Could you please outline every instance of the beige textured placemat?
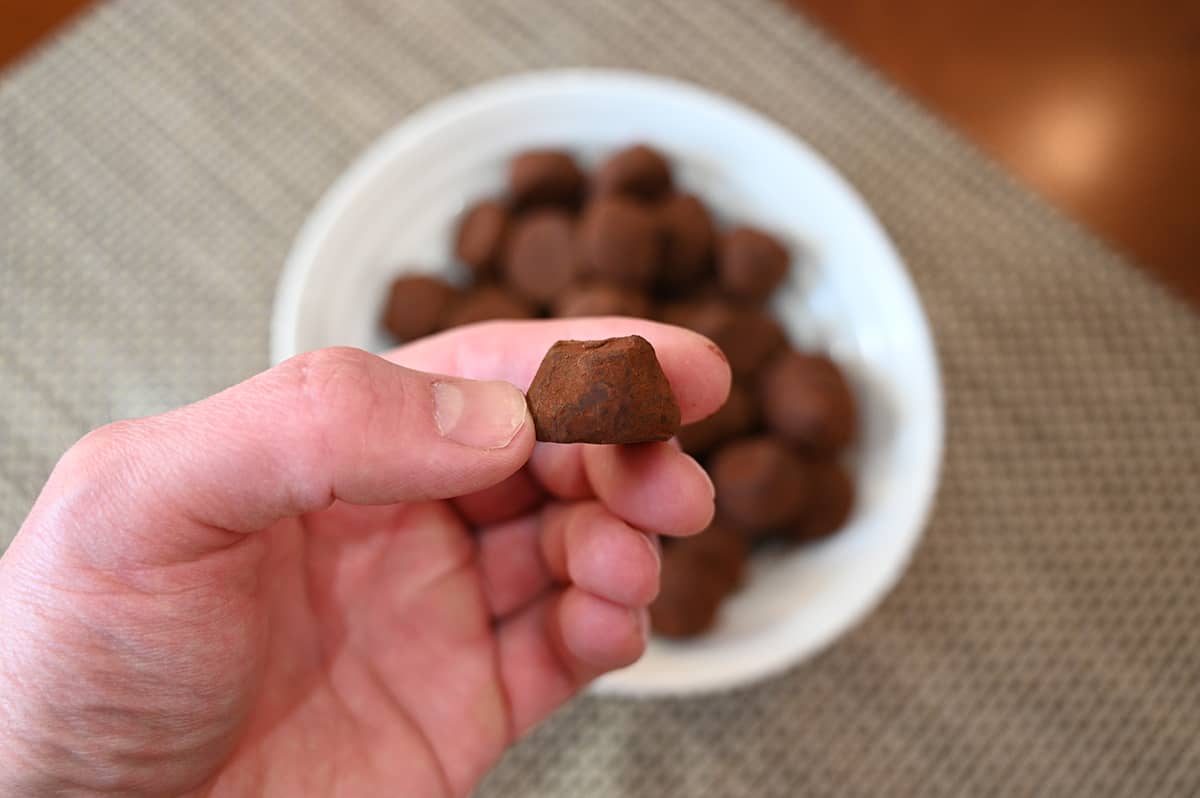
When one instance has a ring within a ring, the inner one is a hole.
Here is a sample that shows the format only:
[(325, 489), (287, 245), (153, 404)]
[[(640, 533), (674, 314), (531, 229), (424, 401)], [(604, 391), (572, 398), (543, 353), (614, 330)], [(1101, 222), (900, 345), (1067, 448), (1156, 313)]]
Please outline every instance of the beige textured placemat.
[(0, 82), (0, 526), (8, 540), (59, 453), (88, 428), (114, 418), (156, 412), (210, 393), (267, 365), (267, 317), (278, 271), (297, 227), (325, 188), (366, 144), (422, 103), (498, 74), (567, 63), (635, 67), (691, 79), (758, 107), (809, 140), (858, 186), (894, 236), (918, 283), (939, 342), (948, 397), (948, 455), (938, 509), (910, 572), (878, 613), (824, 655), (770, 683), (719, 697), (661, 701), (582, 698), (510, 754), (480, 789), (485, 796), (731, 796), (1192, 795), (1200, 785), (1200, 321), (1111, 252), (1005, 178), (951, 134), (780, 5), (764, 2), (385, 2), (120, 2), (102, 8)]

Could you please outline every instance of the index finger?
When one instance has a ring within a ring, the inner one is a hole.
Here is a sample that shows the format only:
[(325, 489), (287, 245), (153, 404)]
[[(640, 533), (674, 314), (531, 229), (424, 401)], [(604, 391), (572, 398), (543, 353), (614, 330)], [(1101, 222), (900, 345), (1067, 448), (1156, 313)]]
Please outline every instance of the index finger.
[(650, 321), (618, 317), (547, 320), (493, 321), (457, 328), (405, 345), (384, 355), (387, 359), (413, 369), (481, 380), (504, 380), (524, 390), (528, 387), (544, 355), (557, 340), (592, 340), (637, 334), (651, 343), (679, 404), (683, 423), (698, 421), (716, 411), (728, 395), (731, 377), (728, 363), (718, 347), (708, 338), (682, 328)]

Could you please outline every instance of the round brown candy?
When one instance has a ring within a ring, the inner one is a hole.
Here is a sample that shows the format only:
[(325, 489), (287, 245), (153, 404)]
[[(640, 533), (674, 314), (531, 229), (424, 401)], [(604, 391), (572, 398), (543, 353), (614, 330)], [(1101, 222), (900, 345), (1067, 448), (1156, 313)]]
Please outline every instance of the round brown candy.
[(586, 273), (599, 280), (628, 288), (643, 290), (653, 282), (661, 256), (661, 238), (656, 215), (651, 210), (620, 197), (607, 197), (594, 200), (585, 209), (579, 231), (580, 253)]
[(574, 285), (563, 293), (553, 305), (553, 315), (560, 317), (607, 316), (611, 315), (644, 318), (649, 316), (651, 308), (649, 299), (644, 295), (636, 291), (601, 283)]
[(486, 200), (475, 205), (464, 215), (457, 232), (455, 247), (455, 255), (471, 269), (477, 278), (486, 278), (495, 273), (502, 250), (509, 217), (506, 207), (500, 201)]
[(719, 346), (728, 360), (735, 377), (746, 378), (756, 376), (760, 369), (787, 344), (786, 333), (775, 319), (762, 310), (742, 307), (718, 297), (712, 296), (666, 305), (659, 314), (662, 321), (687, 328), (706, 336)]
[(509, 286), (519, 295), (539, 305), (548, 304), (574, 281), (577, 268), (574, 222), (566, 212), (555, 209), (540, 209), (517, 221), (511, 230), (505, 250), (503, 261), (504, 276)]
[(798, 541), (808, 541), (820, 539), (833, 534), (843, 527), (853, 511), (855, 499), (855, 485), (850, 475), (844, 467), (832, 460), (813, 464), (811, 468), (813, 482), (812, 503), (800, 523), (794, 528), (792, 538)]
[(736, 441), (721, 448), (710, 461), (710, 471), (716, 490), (717, 505), (724, 517), (754, 534), (793, 528), (802, 518), (810, 503), (812, 486), (808, 466), (783, 442), (771, 437), (754, 437)]
[(701, 634), (714, 624), (721, 601), (728, 592), (728, 581), (701, 559), (691, 556), (677, 546), (670, 546), (663, 551), (659, 594), (649, 608), (652, 630), (661, 635), (674, 638), (685, 638)]
[(734, 305), (723, 298), (710, 294), (698, 298), (672, 302), (662, 305), (658, 312), (658, 319), (663, 322), (686, 328), (715, 340), (729, 322), (735, 311)]
[(556, 342), (545, 355), (527, 391), (527, 398), (537, 440), (559, 443), (626, 444), (669, 440), (679, 431), (681, 413), (676, 398), (650, 343), (639, 335), (590, 341), (565, 340)]
[(678, 439), (684, 451), (695, 456), (702, 455), (731, 439), (747, 434), (753, 430), (758, 421), (758, 410), (757, 401), (747, 389), (735, 382), (731, 387), (729, 395), (725, 402), (716, 412), (704, 419), (681, 428), (678, 434)]
[(642, 200), (654, 200), (664, 195), (671, 187), (671, 171), (669, 163), (664, 156), (652, 148), (639, 144), (617, 152), (600, 166), (594, 178), (594, 190), (597, 195), (619, 194)]
[(663, 252), (659, 278), (659, 287), (669, 293), (678, 293), (692, 290), (700, 279), (705, 278), (712, 263), (716, 237), (715, 227), (707, 209), (695, 196), (678, 194), (668, 198), (659, 209), (659, 218), (663, 241)]
[(852, 390), (838, 366), (826, 356), (790, 351), (772, 361), (762, 375), (761, 393), (764, 418), (769, 429), (808, 453), (825, 456), (835, 454), (850, 445), (856, 438), (858, 425), (857, 408)]
[(718, 268), (719, 283), (722, 289), (734, 298), (752, 302), (761, 302), (767, 299), (784, 278), (788, 270), (789, 256), (785, 247), (769, 234), (751, 227), (738, 227), (726, 234), (721, 241)]
[(511, 161), (509, 175), (509, 192), (512, 202), (519, 208), (528, 208), (539, 205), (556, 205), (575, 208), (581, 200), (585, 187), (585, 177), (573, 158), (566, 151), (552, 150), (538, 150), (521, 153)]
[(401, 341), (410, 341), (433, 333), (441, 329), (444, 315), (458, 295), (458, 289), (441, 279), (425, 275), (407, 275), (396, 279), (391, 287), (384, 315), (384, 325), (391, 334)]
[(738, 377), (747, 378), (754, 376), (776, 355), (787, 347), (787, 337), (781, 325), (769, 313), (754, 309), (740, 309), (722, 333), (719, 344), (729, 360), (731, 368)]
[(696, 535), (675, 539), (671, 549), (674, 557), (691, 557), (709, 569), (712, 579), (719, 582), (727, 593), (737, 589), (744, 581), (748, 547), (745, 535), (735, 528), (719, 520), (714, 520), (707, 529)]
[(502, 319), (525, 319), (534, 317), (536, 310), (527, 302), (500, 285), (483, 285), (462, 294), (459, 299), (451, 304), (445, 316), (444, 329), (479, 322)]

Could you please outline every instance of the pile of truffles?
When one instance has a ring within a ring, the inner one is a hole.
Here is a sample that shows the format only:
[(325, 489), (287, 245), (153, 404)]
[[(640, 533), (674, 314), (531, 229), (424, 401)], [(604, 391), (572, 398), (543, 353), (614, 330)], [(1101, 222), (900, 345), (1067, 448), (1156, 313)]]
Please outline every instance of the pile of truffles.
[[(842, 454), (856, 439), (858, 415), (854, 395), (838, 365), (821, 353), (797, 351), (764, 305), (787, 275), (792, 257), (786, 246), (766, 231), (743, 225), (720, 231), (702, 200), (674, 188), (670, 163), (655, 150), (639, 144), (611, 155), (590, 178), (566, 151), (542, 150), (519, 154), (510, 164), (506, 197), (484, 199), (466, 211), (457, 228), (453, 253), (471, 274), (467, 289), (430, 276), (402, 276), (393, 283), (382, 323), (401, 342), (452, 327), (491, 319), (615, 315), (650, 318), (692, 329), (715, 341), (728, 358), (735, 379), (727, 403), (711, 417), (678, 430), (679, 443), (708, 469), (716, 487), (717, 520), (699, 536), (665, 542), (661, 591), (650, 612), (654, 630), (668, 637), (690, 637), (711, 627), (722, 600), (742, 586), (748, 549), (768, 541), (809, 542), (835, 533), (849, 517), (856, 497), (852, 476), (839, 461)], [(580, 423), (583, 405), (571, 406), (539, 389), (530, 393), (542, 439), (566, 441), (661, 440), (679, 425), (664, 403), (639, 409), (636, 402)], [(595, 369), (618, 369), (621, 358), (654, 358), (648, 343), (630, 338), (598, 342), (560, 342), (547, 358), (559, 379), (582, 384)], [(661, 384), (647, 387), (648, 395), (661, 396)]]

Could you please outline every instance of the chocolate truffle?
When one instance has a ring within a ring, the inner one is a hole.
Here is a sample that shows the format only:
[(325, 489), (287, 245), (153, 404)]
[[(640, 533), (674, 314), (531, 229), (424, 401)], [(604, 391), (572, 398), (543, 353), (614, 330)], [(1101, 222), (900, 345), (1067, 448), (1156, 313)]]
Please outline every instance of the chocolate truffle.
[(659, 288), (668, 293), (681, 293), (693, 290), (698, 281), (706, 277), (712, 263), (716, 237), (713, 221), (705, 206), (693, 195), (673, 195), (667, 199), (659, 209), (659, 219), (663, 242), (662, 261), (659, 272)]
[(671, 170), (668, 161), (657, 151), (639, 144), (617, 152), (600, 166), (594, 178), (594, 191), (596, 195), (619, 194), (642, 200), (653, 200), (665, 194), (671, 187)]
[(563, 293), (553, 305), (553, 315), (560, 317), (603, 316), (613, 315), (645, 318), (649, 316), (651, 308), (649, 299), (644, 295), (636, 291), (601, 283), (592, 283), (573, 286)]
[(487, 200), (477, 204), (466, 212), (458, 228), (455, 244), (455, 255), (470, 268), (477, 278), (485, 278), (494, 274), (501, 254), (508, 222), (508, 212), (502, 202)]
[(719, 520), (714, 520), (707, 529), (696, 535), (675, 539), (670, 547), (673, 556), (693, 558), (709, 570), (712, 579), (724, 587), (725, 592), (736, 590), (743, 583), (748, 552), (746, 536), (735, 528)]
[(747, 389), (735, 382), (725, 402), (715, 413), (700, 421), (682, 427), (677, 435), (683, 451), (696, 456), (703, 455), (730, 439), (745, 435), (753, 430), (758, 420), (758, 410), (757, 401)]
[(448, 308), (444, 321), (444, 329), (479, 322), (501, 319), (528, 319), (535, 315), (534, 308), (527, 302), (502, 286), (494, 285), (483, 285), (464, 293)]
[(582, 217), (579, 233), (580, 252), (585, 272), (596, 279), (632, 289), (646, 289), (652, 284), (660, 261), (662, 242), (657, 218), (652, 210), (617, 196), (597, 199), (589, 203)]
[(777, 321), (767, 313), (759, 309), (743, 307), (714, 296), (666, 305), (659, 314), (660, 320), (690, 329), (709, 338), (720, 347), (728, 360), (735, 377), (746, 378), (756, 376), (760, 369), (787, 344), (786, 334)]
[(680, 409), (650, 343), (638, 335), (595, 341), (558, 341), (551, 348), (541, 363), (527, 393), (537, 440), (561, 443), (626, 444), (669, 440), (679, 429)]
[(428, 335), (441, 329), (446, 311), (456, 300), (458, 289), (441, 279), (424, 275), (407, 275), (396, 279), (392, 284), (384, 315), (384, 324), (388, 331), (400, 341), (409, 341)]
[(652, 630), (665, 637), (680, 638), (695, 636), (709, 629), (714, 624), (721, 601), (729, 590), (728, 578), (724, 578), (703, 560), (689, 554), (687, 550), (677, 545), (666, 548), (663, 553), (659, 594), (649, 608)]
[(810, 541), (827, 537), (842, 528), (851, 515), (855, 499), (855, 485), (846, 469), (834, 461), (813, 463), (810, 469), (813, 480), (812, 502), (802, 519), (793, 530), (792, 539), (799, 541)]
[(789, 351), (771, 362), (762, 376), (761, 389), (764, 417), (768, 428), (804, 451), (818, 455), (830, 455), (842, 450), (855, 440), (858, 424), (855, 400), (849, 385), (838, 366), (826, 356)]
[(787, 347), (787, 337), (781, 325), (770, 315), (764, 311), (751, 309), (739, 309), (721, 335), (720, 344), (729, 361), (731, 368), (738, 377), (746, 378), (754, 376), (776, 355)]
[(751, 302), (764, 302), (780, 283), (788, 271), (789, 256), (785, 247), (767, 233), (751, 227), (738, 227), (726, 234), (721, 241), (718, 268), (719, 283), (722, 289), (734, 298)]
[(509, 236), (503, 259), (504, 276), (509, 286), (518, 294), (539, 305), (546, 305), (573, 282), (577, 263), (573, 221), (566, 212), (555, 209), (542, 209), (516, 221)]
[(554, 150), (538, 150), (521, 153), (511, 161), (509, 175), (509, 191), (512, 202), (519, 208), (527, 208), (539, 205), (557, 205), (573, 208), (577, 206), (582, 197), (585, 186), (585, 177), (573, 158), (567, 152)]
[(760, 533), (792, 528), (799, 522), (810, 505), (812, 486), (808, 466), (782, 441), (766, 436), (739, 440), (722, 447), (710, 461), (710, 472), (716, 488), (717, 505), (723, 516), (752, 533)]
[(658, 320), (688, 329), (706, 336), (715, 341), (729, 322), (735, 311), (734, 306), (727, 300), (714, 294), (708, 294), (701, 297), (667, 303), (659, 307)]

